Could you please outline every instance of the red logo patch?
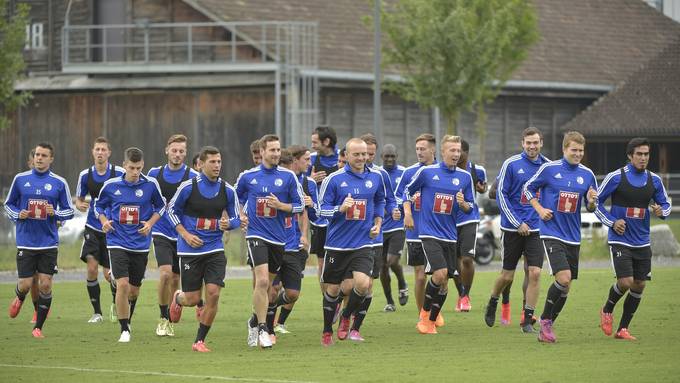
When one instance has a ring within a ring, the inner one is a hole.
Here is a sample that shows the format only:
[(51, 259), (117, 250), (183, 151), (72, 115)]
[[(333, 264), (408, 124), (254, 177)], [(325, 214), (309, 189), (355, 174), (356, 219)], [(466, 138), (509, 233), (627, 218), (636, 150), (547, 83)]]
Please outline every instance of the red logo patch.
[(29, 218), (43, 220), (47, 219), (47, 209), (48, 201), (43, 199), (29, 199), (28, 204)]
[(454, 201), (455, 199), (453, 195), (440, 193), (436, 193), (434, 201), (433, 212), (436, 214), (450, 214), (452, 213)]
[(286, 216), (284, 219), (284, 226), (287, 230), (288, 229), (292, 228), (293, 218), (293, 216)]
[(361, 220), (361, 221), (365, 220), (366, 216), (367, 200), (354, 200), (354, 204), (346, 211), (346, 220)]
[[(521, 196), (520, 202), (522, 205), (526, 205), (530, 204), (529, 200), (526, 197), (525, 193), (523, 192), (522, 191)], [(539, 199), (540, 197), (540, 190), (538, 190), (534, 195), (536, 199)]]
[(139, 206), (124, 205), (119, 208), (119, 223), (126, 225), (138, 225), (140, 221), (140, 210)]
[(565, 213), (574, 213), (576, 212), (580, 194), (577, 192), (568, 192), (560, 191), (559, 194), (558, 206), (557, 211)]
[(418, 192), (414, 195), (413, 202), (414, 210), (416, 211), (420, 211), (421, 209), (421, 194), (422, 193)]
[(266, 218), (273, 218), (277, 216), (277, 210), (267, 205), (267, 198), (256, 198), (256, 216)]
[(626, 218), (639, 219), (644, 219), (647, 209), (635, 207), (629, 207), (627, 208), (626, 209)]
[(214, 218), (197, 218), (196, 223), (196, 230), (209, 231), (216, 231), (218, 228), (218, 219)]

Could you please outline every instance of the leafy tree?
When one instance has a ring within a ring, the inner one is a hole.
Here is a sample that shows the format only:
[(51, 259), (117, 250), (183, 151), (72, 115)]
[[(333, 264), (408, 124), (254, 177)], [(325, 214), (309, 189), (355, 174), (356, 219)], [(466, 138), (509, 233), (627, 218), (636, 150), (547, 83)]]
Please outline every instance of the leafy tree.
[(23, 57), (23, 50), (26, 38), (25, 29), (27, 24), (30, 7), (23, 3), (18, 5), (13, 15), (6, 0), (0, 0), (0, 130), (7, 128), (11, 122), (8, 116), (18, 108), (26, 104), (31, 97), (29, 92), (15, 92), (14, 87), (16, 81), (22, 78), (25, 68), (25, 63)]

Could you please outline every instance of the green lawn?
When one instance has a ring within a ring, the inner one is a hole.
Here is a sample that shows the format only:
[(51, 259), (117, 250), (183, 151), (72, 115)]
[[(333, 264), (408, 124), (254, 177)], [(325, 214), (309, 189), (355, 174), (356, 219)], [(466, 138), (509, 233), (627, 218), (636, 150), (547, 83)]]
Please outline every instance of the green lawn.
[[(109, 322), (93, 325), (85, 323), (91, 312), (82, 282), (55, 284), (53, 311), (44, 329), (46, 340), (31, 339), (30, 307), (25, 307), (18, 318), (11, 320), (4, 314), (0, 320), (0, 337), (4, 346), (0, 352), (0, 382), (65, 382), (103, 380), (158, 382), (223, 381), (408, 382), (429, 382), (462, 380), (470, 382), (515, 381), (533, 382), (566, 381), (574, 382), (677, 381), (679, 376), (680, 326), (676, 292), (680, 287), (677, 269), (654, 269), (654, 281), (649, 284), (630, 331), (640, 339), (635, 343), (605, 337), (598, 328), (598, 313), (613, 279), (609, 270), (583, 270), (555, 327), (558, 344), (539, 344), (535, 337), (520, 334), (517, 323), (521, 289), (513, 289), (513, 324), (509, 327), (486, 328), (482, 320), (482, 309), (495, 273), (478, 273), (472, 293), (473, 312), (453, 313), (455, 298), (450, 297), (445, 306), (446, 325), (437, 336), (418, 335), (414, 327), (417, 315), (414, 301), (390, 314), (380, 312), (385, 302), (378, 290), (362, 332), (367, 341), (362, 344), (345, 341), (327, 349), (320, 347), (321, 314), (319, 290), (314, 276), (305, 278), (304, 293), (287, 323), (292, 334), (282, 336), (272, 351), (247, 348), (245, 323), (250, 311), (250, 280), (229, 280), (220, 300), (220, 312), (208, 338), (212, 354), (196, 354), (190, 350), (197, 326), (191, 309), (186, 310), (174, 338), (157, 338), (153, 333), (158, 315), (154, 280), (143, 285), (133, 324), (132, 343), (118, 345), (118, 325)], [(13, 296), (13, 284), (0, 284), (0, 302), (7, 303)], [(541, 299), (551, 279), (544, 273)], [(621, 302), (615, 312), (615, 318), (620, 317)]]

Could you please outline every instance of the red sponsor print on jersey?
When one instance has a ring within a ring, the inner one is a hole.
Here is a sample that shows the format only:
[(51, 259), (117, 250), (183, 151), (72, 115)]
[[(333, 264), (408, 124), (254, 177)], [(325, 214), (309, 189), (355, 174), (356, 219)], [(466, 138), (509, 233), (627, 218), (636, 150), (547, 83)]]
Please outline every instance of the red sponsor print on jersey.
[(294, 217), (289, 215), (284, 218), (284, 226), (287, 230), (288, 229), (292, 228), (293, 218)]
[(140, 222), (140, 210), (139, 206), (129, 205), (122, 205), (119, 210), (119, 223), (126, 225), (138, 225)]
[(354, 200), (353, 204), (346, 212), (346, 220), (358, 220), (362, 221), (366, 219), (367, 200), (363, 199), (361, 200)]
[(197, 218), (196, 223), (196, 228), (197, 230), (208, 231), (216, 231), (219, 227), (217, 218)]
[(266, 218), (273, 218), (277, 216), (277, 210), (267, 205), (267, 198), (263, 197), (256, 198), (256, 216)]
[(578, 192), (571, 192), (559, 191), (559, 197), (557, 211), (565, 213), (574, 213), (577, 211), (577, 207), (580, 195)]
[(43, 199), (28, 199), (28, 211), (29, 213), (28, 217), (32, 219), (36, 219), (43, 220), (47, 219), (47, 209), (48, 201)]
[(414, 211), (420, 211), (421, 209), (421, 194), (422, 193), (418, 192), (414, 195), (413, 200)]
[(435, 196), (433, 208), (433, 212), (436, 214), (451, 214), (453, 210), (453, 207), (455, 199), (453, 195), (441, 193), (436, 193)]
[[(530, 203), (526, 196), (524, 192), (522, 192), (521, 195), (520, 203), (523, 205), (529, 205)], [(540, 199), (540, 190), (538, 190), (534, 195), (536, 199)]]
[(645, 218), (646, 210), (648, 209), (643, 208), (633, 207), (630, 207), (626, 208), (626, 218), (639, 219), (643, 219)]

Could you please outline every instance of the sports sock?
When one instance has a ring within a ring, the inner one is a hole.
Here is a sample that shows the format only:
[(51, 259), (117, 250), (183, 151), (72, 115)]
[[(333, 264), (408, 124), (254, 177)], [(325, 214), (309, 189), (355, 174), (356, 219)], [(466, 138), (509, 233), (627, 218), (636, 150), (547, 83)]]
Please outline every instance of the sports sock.
[(293, 310), (289, 310), (284, 307), (281, 307), (277, 323), (281, 325), (284, 325), (287, 318), (291, 312)]
[(402, 265), (397, 262), (396, 262), (392, 264), (390, 268), (395, 275), (397, 279), (398, 285), (398, 289), (402, 290), (406, 288), (407, 284), (404, 276), (403, 269)]
[(136, 307), (137, 298), (133, 299), (135, 300), (129, 300), (129, 322), (131, 323), (132, 318), (134, 313), (135, 305)]
[(567, 293), (562, 293), (558, 301), (553, 305), (552, 318), (553, 323), (554, 323), (562, 310), (566, 302), (568, 296)]
[(459, 276), (453, 278), (455, 286), (457, 290), (459, 298), (465, 295), (465, 289), (461, 281), (461, 277)]
[(535, 311), (535, 308), (525, 304), (524, 307), (524, 324), (530, 324), (532, 323), (532, 319)]
[(556, 281), (550, 286), (546, 295), (546, 299), (544, 309), (540, 319), (551, 319), (553, 311), (553, 306), (558, 302), (563, 291), (566, 291), (566, 288)]
[(46, 294), (40, 292), (39, 295), (38, 304), (37, 319), (34, 328), (42, 329), (43, 326), (48, 314), (52, 301), (52, 296), (51, 292)]
[(169, 305), (159, 305), (160, 314), (161, 318), (169, 320)]
[(115, 280), (114, 282), (112, 278), (112, 282), (108, 285), (110, 285), (110, 289), (112, 294), (112, 303), (115, 304), (115, 299), (117, 291), (117, 287), (115, 285)]
[(119, 319), (119, 321), (121, 332), (126, 331), (130, 332), (129, 325), (129, 320), (127, 319)]
[(619, 288), (617, 283), (614, 283), (610, 288), (608, 298), (602, 310), (606, 313), (612, 313), (617, 302), (623, 297), (624, 293)]
[(278, 295), (275, 303), (277, 307), (280, 306), (282, 306), (291, 303), (285, 292), (285, 289), (282, 289)]
[(90, 301), (93, 307), (95, 314), (101, 314), (100, 295), (100, 287), (97, 279), (92, 280), (87, 280), (87, 289)]
[(435, 298), (432, 303), (429, 319), (432, 321), (436, 321), (437, 317), (441, 310), (446, 299), (448, 291), (439, 290), (437, 293)]
[(249, 326), (252, 328), (254, 328), (258, 326), (258, 324), (257, 317), (255, 313), (253, 313), (249, 321)]
[(508, 304), (510, 301), (510, 294), (512, 283), (511, 281), (503, 290), (502, 293), (502, 304)]
[(199, 323), (199, 326), (196, 337), (195, 342), (204, 341), (211, 326), (206, 325), (202, 323)]
[(623, 328), (628, 328), (632, 320), (633, 316), (637, 309), (641, 301), (642, 292), (636, 292), (630, 289), (624, 303), (623, 314), (622, 314), (618, 330), (619, 331)]
[(22, 302), (24, 302), (25, 299), (28, 292), (21, 292), (19, 289), (18, 284), (15, 288), (15, 293), (18, 299)]
[(323, 300), (322, 304), (324, 321), (324, 327), (323, 332), (332, 332), (333, 318), (335, 314), (337, 304), (339, 297), (333, 297), (324, 292), (323, 296)]
[(440, 287), (440, 286), (436, 284), (430, 279), (427, 284), (425, 290), (425, 298), (423, 304), (423, 311), (431, 311), (432, 306), (433, 302), (437, 297)]
[(354, 320), (352, 327), (353, 330), (359, 330), (367, 314), (369, 308), (372, 301), (372, 295), (367, 295), (363, 301), (360, 305), (356, 314)]
[(274, 329), (273, 331), (275, 316), (276, 318), (277, 307), (276, 303), (271, 303), (273, 304), (269, 304), (267, 309), (266, 316), (266, 321), (267, 329), (270, 334), (274, 334)]
[(384, 273), (382, 269), (381, 271), (380, 278), (383, 289), (384, 294), (386, 299), (386, 303), (389, 304), (394, 305), (394, 301), (392, 295), (391, 284), (391, 280), (389, 272), (389, 268), (387, 268)]
[(344, 310), (342, 314), (343, 318), (347, 319), (353, 314), (357, 312), (361, 304), (364, 300), (366, 296), (359, 295), (357, 291), (353, 288), (350, 294), (347, 306)]
[(471, 284), (467, 285), (463, 285), (463, 296), (469, 296), (471, 289)]

